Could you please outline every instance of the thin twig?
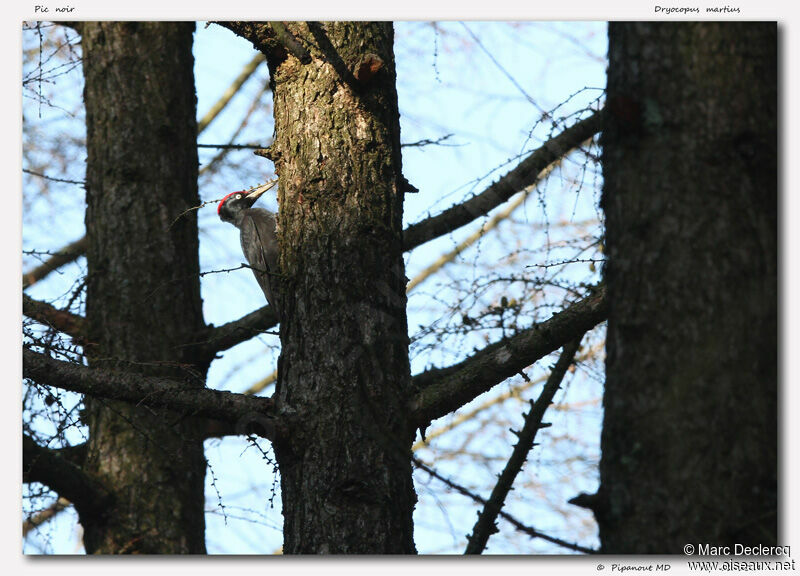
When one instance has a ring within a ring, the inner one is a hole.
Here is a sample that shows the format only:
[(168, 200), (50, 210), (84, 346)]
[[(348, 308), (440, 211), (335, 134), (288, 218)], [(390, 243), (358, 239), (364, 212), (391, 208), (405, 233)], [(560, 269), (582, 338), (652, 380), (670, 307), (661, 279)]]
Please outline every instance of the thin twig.
[(55, 253), (48, 260), (37, 267), (24, 274), (22, 280), (23, 289), (25, 289), (46, 277), (49, 273), (66, 264), (77, 260), (85, 251), (88, 242), (85, 236), (78, 240), (69, 244)]
[(198, 143), (196, 147), (201, 148), (228, 149), (263, 149), (265, 146), (262, 144), (234, 144), (230, 143), (226, 144), (202, 144)]
[(58, 178), (54, 177), (48, 175), (23, 168), (22, 171), (27, 174), (39, 177), (55, 182), (67, 183), (71, 184), (75, 184), (83, 186), (85, 185), (85, 181), (81, 181), (75, 180)]
[[(401, 148), (422, 147), (430, 145), (439, 145), (450, 138), (455, 134), (450, 133), (434, 140), (432, 139), (422, 139), (414, 142), (406, 143), (401, 144)], [(447, 145), (450, 146), (457, 146), (455, 145)]]
[(483, 511), (478, 513), (478, 518), (469, 537), (465, 554), (481, 554), (485, 549), (490, 535), (497, 531), (495, 522), (504, 505), (516, 477), (521, 470), (534, 443), (538, 430), (544, 427), (543, 421), (544, 415), (569, 368), (580, 345), (581, 337), (565, 345), (558, 361), (552, 371), (538, 399), (532, 404), (530, 412), (525, 416), (523, 428), (517, 435), (518, 441), (488, 500), (484, 506)]

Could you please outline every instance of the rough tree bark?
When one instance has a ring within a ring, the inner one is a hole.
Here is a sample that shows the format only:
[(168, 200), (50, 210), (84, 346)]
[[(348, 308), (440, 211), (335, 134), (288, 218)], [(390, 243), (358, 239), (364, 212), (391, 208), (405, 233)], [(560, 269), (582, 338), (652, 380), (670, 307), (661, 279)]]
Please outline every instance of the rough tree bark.
[[(314, 57), (306, 66), (292, 56), (278, 62), (274, 56), (269, 61), (274, 85), (276, 170), (281, 179), (280, 210), (283, 286), (282, 360), (276, 401), (280, 412), (294, 415), (289, 441), (275, 444), (281, 472), (285, 522), (284, 551), (288, 553), (405, 553), (414, 552), (412, 514), (416, 500), (411, 473), (410, 448), (415, 435), (404, 408), (411, 393), (408, 347), (402, 233), (403, 197), (392, 24), (343, 22), (290, 28), (311, 45)], [(359, 79), (355, 77), (366, 60), (369, 71)]]
[(602, 198), (607, 220), (609, 320), (605, 416), (602, 439), (601, 488), (595, 504), (603, 553), (682, 553), (686, 543), (772, 545), (777, 543), (777, 45), (775, 23), (611, 23), (607, 116), (603, 137), (605, 190)]
[(280, 179), (279, 228), (281, 251), (282, 354), (275, 402), (281, 416), (291, 421), (289, 435), (274, 443), (281, 472), (285, 553), (414, 553), (412, 515), (415, 502), (410, 454), (414, 434), (406, 406), (412, 392), (409, 366), (402, 233), (403, 185), (391, 23), (334, 22), (320, 23), (225, 24), (267, 54), (273, 84), (276, 138), (269, 151)]
[[(203, 327), (199, 283), (198, 238), (195, 211), (179, 216), (199, 202), (197, 188), (196, 115), (192, 49), (193, 23), (98, 22), (81, 24), (87, 131), (87, 303), (88, 342), (85, 348), (91, 367), (116, 368), (149, 376), (167, 377), (201, 389), (204, 385), (206, 366), (196, 366), (189, 347), (184, 347)], [(205, 463), (202, 438), (196, 425), (176, 413), (87, 397), (85, 417), (90, 431), (84, 470), (99, 481), (111, 492), (113, 505), (96, 517), (82, 519), (87, 553), (204, 553), (204, 487)]]

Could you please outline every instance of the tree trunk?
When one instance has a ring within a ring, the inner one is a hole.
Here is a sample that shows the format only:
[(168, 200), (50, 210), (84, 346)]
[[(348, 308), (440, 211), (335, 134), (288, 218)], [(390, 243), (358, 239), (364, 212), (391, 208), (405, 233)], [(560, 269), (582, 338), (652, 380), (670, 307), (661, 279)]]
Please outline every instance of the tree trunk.
[[(185, 382), (188, 387), (203, 388), (206, 367), (196, 367), (186, 344), (203, 326), (200, 294), (196, 211), (181, 215), (199, 203), (197, 190), (196, 101), (194, 92), (192, 47), (193, 23), (98, 22), (81, 24), (87, 125), (87, 318), (90, 336), (86, 351), (92, 367), (117, 368), (153, 376), (165, 376)], [(204, 487), (205, 463), (202, 438), (196, 426), (181, 414), (86, 398), (86, 420), (90, 429), (85, 469), (111, 490), (115, 505), (101, 517), (84, 520), (84, 542), (88, 553), (204, 553)]]
[(603, 553), (683, 553), (686, 543), (720, 545), (777, 545), (777, 33), (775, 23), (611, 23), (609, 37), (608, 120), (603, 132), (604, 208), (606, 214), (608, 261), (606, 272), (610, 305), (600, 491), (596, 510)]
[(280, 412), (291, 420), (289, 437), (274, 444), (281, 473), (285, 553), (414, 553), (412, 514), (415, 501), (410, 460), (414, 430), (407, 422), (406, 402), (411, 394), (402, 236), (403, 197), (398, 114), (391, 23), (342, 23), (273, 25), (262, 30), (281, 34), (275, 49), (268, 53), (274, 92), (275, 142), (270, 149), (280, 181), (279, 239), (281, 246), (282, 355), (276, 399)]

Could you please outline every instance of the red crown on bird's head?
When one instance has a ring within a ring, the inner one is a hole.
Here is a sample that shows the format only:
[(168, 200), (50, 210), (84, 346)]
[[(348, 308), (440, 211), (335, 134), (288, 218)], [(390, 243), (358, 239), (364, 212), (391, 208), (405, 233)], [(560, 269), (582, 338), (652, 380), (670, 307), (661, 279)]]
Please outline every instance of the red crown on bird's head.
[(223, 205), (224, 205), (228, 198), (236, 194), (242, 193), (246, 193), (248, 191), (242, 190), (238, 191), (235, 191), (230, 193), (223, 197), (219, 203), (218, 208), (218, 214), (219, 214)]
[(278, 179), (274, 179), (263, 184), (246, 190), (235, 191), (230, 193), (223, 197), (218, 206), (218, 214), (219, 214), (223, 205), (224, 205), (228, 198), (236, 194), (243, 194), (248, 195), (258, 193), (258, 197), (265, 192), (272, 188), (278, 183)]

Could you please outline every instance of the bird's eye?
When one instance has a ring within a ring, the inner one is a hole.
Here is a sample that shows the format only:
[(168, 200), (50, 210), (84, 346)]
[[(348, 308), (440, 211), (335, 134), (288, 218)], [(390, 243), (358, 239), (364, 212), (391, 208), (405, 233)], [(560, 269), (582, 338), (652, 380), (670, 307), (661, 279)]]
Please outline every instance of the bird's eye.
[(243, 196), (242, 194), (238, 194), (235, 196), (235, 200), (236, 198), (237, 200), (242, 198)]

